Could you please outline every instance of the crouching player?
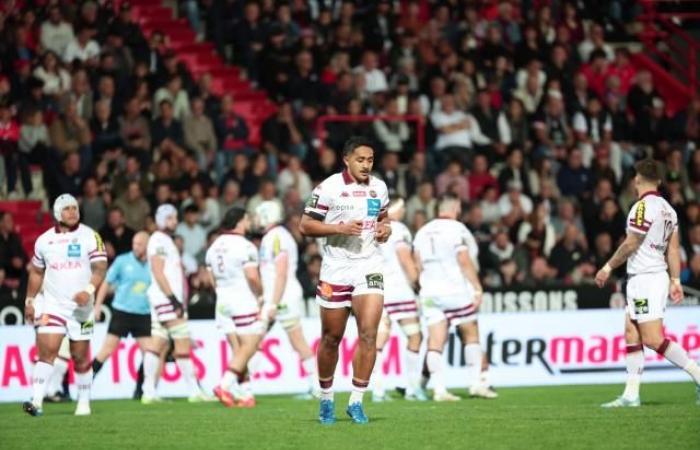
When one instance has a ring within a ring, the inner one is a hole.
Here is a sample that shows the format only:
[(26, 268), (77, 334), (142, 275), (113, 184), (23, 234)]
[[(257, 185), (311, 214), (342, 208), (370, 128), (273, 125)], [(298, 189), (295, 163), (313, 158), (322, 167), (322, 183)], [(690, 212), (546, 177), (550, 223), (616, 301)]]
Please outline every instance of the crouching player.
[[(78, 395), (76, 415), (90, 415), (90, 392), (92, 381), (92, 373), (89, 356), (89, 347), (94, 325), (93, 310), (94, 294), (104, 279), (107, 268), (107, 258), (103, 242), (98, 233), (81, 223), (77, 199), (68, 194), (62, 194), (54, 201), (53, 210), (56, 226), (45, 232), (37, 239), (31, 265), (25, 305), (25, 319), (36, 326), (36, 343), (38, 350), (38, 360), (32, 377), (33, 391), (32, 401), (23, 403), (23, 410), (34, 417), (42, 414), (42, 404), (49, 379), (53, 371), (53, 365), (65, 334), (69, 338), (71, 356), (74, 362)], [(43, 298), (40, 315), (35, 321), (34, 299), (43, 286)]]
[(262, 288), (258, 266), (258, 249), (244, 236), (250, 226), (250, 221), (244, 209), (235, 207), (227, 212), (222, 222), (221, 233), (212, 244), (206, 254), (205, 260), (216, 291), (216, 325), (226, 336), (234, 352), (233, 358), (214, 393), (224, 406), (255, 407), (255, 397), (240, 387), (247, 375), (247, 365), (255, 353), (264, 333), (264, 328), (260, 315)]
[(415, 292), (414, 288), (418, 280), (418, 271), (412, 256), (412, 236), (410, 230), (401, 222), (406, 212), (403, 199), (397, 198), (391, 200), (388, 207), (388, 215), (392, 232), (388, 241), (380, 246), (385, 263), (384, 270), (385, 287), (384, 296), (384, 312), (377, 336), (377, 359), (372, 377), (373, 385), (372, 401), (379, 402), (388, 399), (382, 380), (383, 350), (389, 338), (392, 320), (398, 322), (407, 339), (407, 345), (404, 364), (406, 374), (407, 388), (405, 394), (405, 399), (423, 401), (427, 400), (424, 390), (420, 387), (421, 371), (419, 355), (422, 337)]
[(426, 359), (426, 365), (434, 386), (434, 401), (455, 401), (460, 399), (446, 390), (444, 378), (444, 361), (442, 352), (447, 340), (449, 328), (456, 325), (463, 346), (464, 355), (467, 365), (467, 381), (470, 386), (470, 395), (493, 399), (498, 395), (488, 387), (487, 381), (480, 376), (482, 364), (482, 351), (479, 341), (477, 314), (482, 298), (482, 289), (473, 258), (470, 254), (476, 243), (470, 232), (464, 224), (456, 220), (462, 210), (459, 198), (447, 196), (441, 199), (438, 205), (438, 217), (427, 224), (417, 232), (414, 242), (414, 256), (420, 272), (420, 294), (422, 309), (428, 328), (428, 345)]
[(301, 285), (296, 276), (298, 264), (298, 246), (292, 235), (282, 224), (283, 212), (279, 203), (271, 201), (264, 201), (256, 209), (256, 226), (264, 232), (260, 247), (260, 269), (264, 290), (264, 303), (262, 318), (270, 326), (277, 320), (285, 330), (293, 348), (298, 354), (305, 372), (308, 385), (308, 393), (304, 396), (309, 397), (320, 395), (316, 378), (316, 361), (315, 356), (304, 336), (301, 324), (303, 293)]

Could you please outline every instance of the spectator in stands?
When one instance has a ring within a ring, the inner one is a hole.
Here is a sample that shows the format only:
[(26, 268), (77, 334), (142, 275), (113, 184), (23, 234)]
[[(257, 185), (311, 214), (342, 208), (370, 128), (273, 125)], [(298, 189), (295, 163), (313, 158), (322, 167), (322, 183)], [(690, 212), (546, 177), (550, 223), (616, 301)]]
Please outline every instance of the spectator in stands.
[(606, 198), (603, 202), (591, 227), (587, 229), (589, 242), (594, 242), (596, 236), (606, 233), (611, 237), (615, 246), (619, 243), (625, 234), (626, 227), (624, 214), (620, 209), (616, 201), (612, 198)]
[(191, 204), (184, 208), (183, 221), (178, 224), (175, 233), (183, 239), (183, 253), (196, 261), (201, 261), (202, 257), (201, 253), (206, 249), (207, 237), (206, 230), (198, 223), (199, 213), (198, 206)]
[(297, 191), (301, 199), (305, 200), (310, 197), (313, 186), (310, 178), (306, 172), (304, 172), (300, 159), (295, 156), (290, 156), (287, 167), (280, 172), (277, 179), (277, 189), (281, 196), (285, 196), (289, 190), (293, 189), (293, 190)]
[(94, 177), (87, 177), (83, 184), (83, 194), (80, 200), (81, 217), (81, 221), (95, 230), (101, 229), (106, 224), (107, 206), (103, 197), (99, 191), (99, 187), (97, 181)]
[(137, 156), (143, 166), (146, 167), (150, 166), (152, 159), (150, 126), (147, 119), (141, 115), (138, 101), (134, 96), (127, 101), (124, 115), (121, 120), (120, 127), (120, 132), (122, 140), (125, 146), (125, 150), (129, 153)]
[(256, 194), (249, 198), (247, 205), (248, 212), (252, 217), (258, 205), (265, 201), (273, 201), (279, 203), (280, 207), (282, 210), (284, 206), (281, 201), (277, 196), (277, 190), (274, 181), (268, 178), (262, 178), (259, 184), (259, 188)]
[(573, 135), (566, 116), (563, 100), (561, 92), (554, 90), (550, 90), (547, 94), (545, 106), (542, 112), (533, 119), (533, 128), (534, 128), (537, 146), (535, 152), (535, 157), (554, 157), (560, 159), (564, 157), (567, 148), (573, 145)]
[(46, 49), (52, 52), (56, 55), (63, 55), (67, 47), (74, 39), (73, 26), (68, 22), (64, 21), (59, 5), (53, 5), (49, 7), (48, 15), (48, 19), (41, 24), (40, 35), (40, 40), (42, 48)]
[(114, 203), (120, 210), (124, 212), (125, 225), (133, 230), (145, 230), (146, 218), (151, 212), (150, 205), (143, 195), (139, 181), (130, 181), (126, 190)]
[(581, 150), (575, 148), (570, 150), (567, 159), (566, 164), (561, 167), (557, 176), (557, 184), (562, 195), (579, 197), (590, 191), (592, 180), (590, 170), (583, 166), (583, 155)]
[(183, 87), (182, 79), (178, 73), (170, 76), (166, 85), (160, 88), (154, 93), (153, 104), (154, 117), (158, 118), (159, 110), (158, 106), (163, 99), (170, 101), (173, 106), (173, 115), (177, 120), (182, 121), (191, 114), (190, 101), (187, 92)]
[(605, 42), (604, 33), (605, 31), (602, 25), (595, 23), (591, 25), (587, 38), (580, 43), (578, 47), (579, 56), (582, 61), (589, 61), (591, 54), (595, 51), (601, 51), (607, 60), (612, 61), (614, 58), (614, 54), (611, 46)]
[(400, 167), (398, 155), (396, 153), (388, 152), (382, 155), (377, 174), (379, 177), (385, 181), (390, 197), (401, 196), (405, 191), (405, 185), (404, 172)]
[[(513, 145), (521, 148), (528, 149), (531, 147), (530, 133), (530, 127), (522, 101), (517, 98), (512, 98), (508, 104), (507, 109), (502, 110), (498, 115), (497, 120), (498, 137), (496, 141), (503, 145), (500, 148)], [(497, 147), (496, 151), (500, 150)]]
[(694, 289), (700, 290), (700, 254), (695, 254), (691, 258), (687, 267), (683, 270), (682, 274), (683, 284), (688, 286)]
[(407, 200), (406, 205), (406, 223), (414, 223), (414, 216), (421, 210), (424, 214), (426, 220), (431, 220), (435, 217), (437, 200), (434, 195), (434, 187), (431, 181), (427, 180), (423, 180), (420, 184), (416, 193)]
[(112, 111), (109, 100), (102, 99), (95, 102), (94, 111), (94, 115), (90, 123), (90, 128), (93, 139), (92, 145), (93, 157), (97, 160), (104, 158), (109, 160), (113, 160), (121, 150), (123, 146), (123, 141), (120, 132), (120, 128), (118, 120)]
[(160, 152), (160, 155), (165, 156), (173, 154), (183, 154), (185, 146), (185, 136), (182, 123), (178, 120), (174, 118), (174, 112), (172, 104), (169, 100), (165, 99), (159, 103), (159, 117), (152, 122), (150, 131), (152, 140), (152, 144), (156, 150)]
[(388, 84), (385, 73), (380, 69), (377, 55), (374, 51), (368, 50), (363, 53), (361, 65), (355, 68), (354, 71), (364, 77), (364, 84), (363, 89), (364, 93), (370, 95), (382, 92), (386, 92), (388, 89)]
[(64, 69), (59, 66), (59, 61), (55, 52), (49, 50), (44, 53), (41, 60), (41, 64), (34, 70), (33, 75), (43, 82), (43, 93), (49, 96), (54, 96), (58, 97), (66, 93), (70, 88), (71, 83), (70, 74)]
[(260, 53), (264, 46), (266, 31), (265, 25), (261, 23), (260, 16), (260, 8), (258, 4), (254, 2), (248, 2), (244, 8), (244, 17), (236, 26), (232, 37), (232, 41), (234, 49), (234, 62), (240, 66), (246, 68), (250, 77), (254, 79), (258, 78), (258, 68)]
[(304, 50), (298, 53), (295, 58), (295, 68), (289, 79), (289, 98), (297, 103), (318, 103), (325, 100), (326, 95), (324, 86), (320, 82), (314, 64), (313, 54), (310, 51)]
[(197, 221), (204, 229), (206, 233), (212, 232), (219, 227), (221, 221), (222, 215), (218, 201), (210, 196), (205, 191), (204, 186), (200, 183), (194, 182), (189, 189), (189, 197), (183, 201), (182, 206), (184, 208), (193, 205), (197, 207), (198, 215)]
[(20, 127), (17, 158), (25, 195), (29, 196), (33, 189), (29, 164), (43, 164), (48, 157), (50, 142), (48, 130), (43, 121), (43, 114), (41, 110), (30, 109), (23, 113), (24, 118)]
[(523, 193), (523, 186), (521, 182), (517, 180), (513, 180), (508, 183), (504, 192), (498, 199), (499, 216), (507, 226), (513, 226), (520, 221), (525, 219), (533, 210), (532, 200), (528, 196)]
[(112, 186), (112, 190), (116, 197), (119, 197), (127, 191), (129, 183), (134, 182), (138, 183), (142, 193), (147, 193), (151, 191), (151, 182), (147, 175), (143, 171), (139, 160), (134, 154), (126, 157), (124, 168), (114, 175)]
[(524, 85), (516, 89), (513, 94), (513, 97), (521, 102), (527, 114), (531, 115), (536, 112), (544, 93), (543, 90), (543, 83), (540, 78), (540, 74), (527, 74), (525, 80)]
[(645, 69), (637, 73), (634, 83), (629, 92), (627, 99), (627, 106), (634, 116), (635, 130), (635, 135), (638, 133), (645, 133), (650, 126), (651, 114), (653, 99), (660, 97), (655, 87), (651, 73)]
[(583, 154), (585, 165), (589, 166), (594, 156), (594, 148), (601, 144), (608, 144), (611, 142), (613, 133), (612, 126), (612, 120), (608, 112), (604, 110), (599, 97), (589, 97), (586, 109), (578, 112), (574, 115), (572, 128), (580, 149)]
[(520, 246), (530, 240), (536, 240), (538, 243), (538, 254), (548, 257), (556, 242), (556, 232), (550, 222), (550, 214), (546, 203), (541, 201), (534, 206), (534, 210), (530, 213), (525, 221), (521, 222), (517, 232), (517, 242)]
[(447, 165), (444, 171), (437, 176), (435, 183), (437, 196), (441, 196), (447, 193), (458, 196), (463, 203), (469, 200), (469, 185), (461, 163), (459, 160), (452, 160)]
[[(18, 197), (19, 195), (15, 190), (17, 179), (17, 174), (19, 162), (18, 143), (20, 136), (20, 129), (17, 123), (12, 117), (12, 113), (10, 110), (10, 105), (5, 99), (0, 99), (0, 155), (3, 155), (7, 182), (7, 194), (13, 199)], [(22, 174), (22, 179), (26, 193), (31, 190), (31, 184), (25, 184), (28, 177), (28, 168), (25, 164), (25, 171), (27, 172)]]
[(223, 215), (233, 207), (245, 207), (245, 199), (241, 197), (240, 187), (239, 183), (234, 180), (228, 180), (223, 186), (221, 190), (221, 195), (219, 201), (219, 209), (222, 215)]
[(262, 147), (269, 156), (272, 162), (272, 166), (275, 167), (278, 161), (282, 163), (286, 163), (290, 155), (295, 155), (303, 160), (307, 151), (298, 123), (295, 119), (293, 113), (291, 103), (285, 102), (279, 106), (278, 113), (265, 121), (262, 126), (261, 133), (263, 138)]
[(211, 119), (205, 115), (204, 102), (201, 98), (195, 98), (192, 102), (192, 113), (185, 118), (183, 123), (185, 143), (188, 149), (195, 152), (199, 165), (202, 170), (207, 170), (214, 160), (218, 145), (217, 139)]
[(467, 177), (469, 188), (469, 195), (471, 200), (479, 199), (482, 195), (485, 189), (489, 186), (494, 187), (498, 186), (498, 180), (490, 173), (487, 159), (485, 155), (476, 155), (473, 162), (473, 167)]
[(566, 227), (569, 225), (574, 225), (579, 229), (585, 231), (584, 223), (579, 212), (578, 212), (576, 203), (573, 199), (565, 197), (559, 201), (557, 209), (557, 215), (551, 219), (552, 225), (557, 237), (562, 236)]
[(527, 271), (522, 285), (532, 288), (539, 288), (549, 286), (556, 284), (557, 269), (551, 266), (544, 257), (536, 257), (531, 263)]
[(100, 45), (91, 37), (95, 34), (95, 30), (86, 26), (84, 26), (77, 31), (77, 35), (67, 44), (65, 51), (61, 54), (65, 63), (70, 64), (76, 60), (93, 67), (97, 66), (99, 61)]
[(498, 176), (498, 183), (501, 191), (505, 192), (509, 183), (512, 181), (518, 182), (522, 187), (523, 193), (528, 196), (532, 196), (532, 189), (530, 185), (530, 179), (527, 168), (524, 166), (525, 162), (522, 150), (520, 148), (514, 147), (509, 151), (505, 167), (502, 168)]
[(490, 93), (485, 89), (480, 89), (477, 95), (477, 103), (471, 110), (471, 114), (476, 120), (482, 133), (495, 145), (500, 144), (499, 138), (498, 121), (498, 111), (493, 107)]
[(551, 251), (549, 262), (557, 271), (557, 279), (564, 280), (570, 282), (575, 278), (579, 278), (583, 275), (589, 276), (593, 274), (596, 269), (588, 262), (588, 256), (584, 237), (574, 225), (568, 225), (565, 229), (563, 236)]
[(375, 120), (373, 123), (374, 132), (384, 149), (389, 152), (393, 152), (405, 154), (405, 146), (409, 138), (410, 131), (406, 121), (396, 120), (399, 115), (398, 103), (396, 98), (392, 97), (387, 100), (383, 113), (386, 116), (394, 117), (394, 120)]
[(455, 109), (454, 96), (446, 93), (441, 99), (440, 110), (431, 114), (431, 121), (438, 134), (435, 150), (438, 157), (438, 166), (444, 165), (445, 159), (458, 158), (466, 165), (470, 165), (472, 152), (474, 145), (487, 145), (492, 141), (482, 134), (477, 121), (471, 115)]
[(11, 282), (16, 288), (20, 281), (26, 277), (25, 267), (28, 261), (27, 256), (22, 246), (22, 241), (18, 233), (15, 232), (15, 227), (13, 215), (8, 212), (0, 211), (0, 269), (4, 271), (4, 284)]

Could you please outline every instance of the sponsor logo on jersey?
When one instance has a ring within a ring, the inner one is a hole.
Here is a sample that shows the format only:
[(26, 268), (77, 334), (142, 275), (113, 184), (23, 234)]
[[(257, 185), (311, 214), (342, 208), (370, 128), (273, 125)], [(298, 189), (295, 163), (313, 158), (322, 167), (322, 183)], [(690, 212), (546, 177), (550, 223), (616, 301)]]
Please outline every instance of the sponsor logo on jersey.
[(331, 286), (327, 283), (323, 282), (320, 283), (319, 289), (321, 297), (328, 300), (331, 300), (333, 295), (333, 290)]
[(383, 274), (379, 273), (372, 273), (366, 275), (367, 287), (377, 289), (384, 289)]
[(379, 216), (380, 211), (381, 207), (381, 201), (378, 199), (367, 199), (367, 215), (370, 216)]
[(635, 225), (639, 227), (643, 227), (644, 225), (645, 209), (645, 203), (644, 201), (640, 201), (637, 207), (637, 209), (635, 215)]
[(353, 191), (353, 197), (366, 197), (367, 195), (366, 191)]
[(80, 324), (81, 325), (80, 334), (83, 335), (87, 335), (91, 334), (94, 327), (94, 323), (91, 319), (87, 321)]
[(348, 192), (342, 192), (340, 196), (343, 197), (349, 197), (349, 196)]
[(317, 194), (313, 194), (309, 200), (307, 202), (307, 206), (311, 208), (316, 208), (318, 203), (319, 197)]
[(67, 256), (70, 257), (80, 257), (81, 255), (81, 245), (79, 244), (69, 244), (67, 247)]
[(334, 211), (350, 211), (354, 210), (354, 206), (352, 205), (334, 205), (331, 209)]
[(649, 313), (649, 303), (648, 299), (633, 299), (635, 311), (636, 314), (645, 314)]
[(69, 270), (78, 269), (82, 268), (82, 264), (80, 261), (66, 260), (68, 261), (63, 261), (50, 263), (48, 267), (53, 270)]

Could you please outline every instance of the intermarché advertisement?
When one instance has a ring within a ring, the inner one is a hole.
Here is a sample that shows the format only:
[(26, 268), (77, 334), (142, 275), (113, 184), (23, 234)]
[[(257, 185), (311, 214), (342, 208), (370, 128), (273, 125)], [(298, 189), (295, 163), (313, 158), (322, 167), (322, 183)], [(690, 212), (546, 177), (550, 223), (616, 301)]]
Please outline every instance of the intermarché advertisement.
[[(601, 383), (623, 383), (625, 378), (624, 360), (623, 310), (601, 309), (571, 311), (480, 314), (481, 344), (489, 359), (491, 383), (496, 387)], [(305, 392), (304, 370), (281, 328), (277, 324), (266, 337), (252, 365), (252, 387), (256, 394)], [(31, 397), (31, 373), (36, 353), (33, 328), (27, 326), (0, 327), (0, 401), (11, 402), (26, 400)], [(192, 338), (197, 344), (192, 355), (202, 387), (209, 389), (215, 387), (228, 363), (231, 353), (223, 335), (218, 332), (212, 320), (193, 320), (190, 324)], [(141, 356), (135, 341), (128, 339), (123, 341), (96, 378), (93, 393), (94, 398), (131, 398)], [(666, 335), (684, 347), (695, 360), (700, 359), (700, 307), (668, 307), (665, 322)], [(404, 341), (399, 329), (395, 328), (386, 350), (382, 371), (386, 374), (386, 386), (404, 386)], [(643, 382), (687, 381), (687, 375), (653, 352), (647, 350)], [(352, 374), (352, 359), (357, 342), (356, 328), (352, 322), (341, 345), (335, 385), (340, 390), (349, 390)], [(453, 334), (444, 355), (447, 363), (446, 379), (448, 387), (464, 389), (466, 376), (461, 345)], [(165, 397), (187, 396), (187, 390), (175, 364), (168, 363), (158, 386), (159, 394)], [(314, 347), (318, 345), (320, 328), (318, 319), (303, 319), (304, 332)], [(92, 343), (93, 352), (100, 347), (106, 332), (105, 324), (98, 324)]]

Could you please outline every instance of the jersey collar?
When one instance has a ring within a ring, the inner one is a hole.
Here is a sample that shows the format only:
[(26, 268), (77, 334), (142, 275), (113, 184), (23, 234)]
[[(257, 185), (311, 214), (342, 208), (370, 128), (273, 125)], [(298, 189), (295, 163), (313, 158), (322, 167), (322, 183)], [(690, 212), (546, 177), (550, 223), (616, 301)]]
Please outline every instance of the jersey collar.
[(660, 196), (660, 194), (658, 191), (654, 190), (652, 191), (648, 191), (644, 193), (640, 196), (639, 200), (641, 200), (648, 196)]
[(236, 232), (232, 231), (230, 231), (226, 230), (228, 231), (223, 231), (219, 234), (224, 235), (230, 235), (241, 236), (245, 236), (241, 233)]
[(370, 178), (368, 176), (367, 182), (363, 183), (358, 182), (352, 177), (347, 169), (346, 169), (342, 171), (342, 177), (345, 184), (347, 185), (355, 183), (360, 184), (369, 185), (369, 180)]
[[(65, 233), (69, 233), (77, 230), (80, 224), (79, 221), (76, 225), (68, 229), (69, 230)], [(54, 228), (55, 232), (58, 234), (59, 234), (63, 233), (60, 228), (58, 224), (56, 224)]]

